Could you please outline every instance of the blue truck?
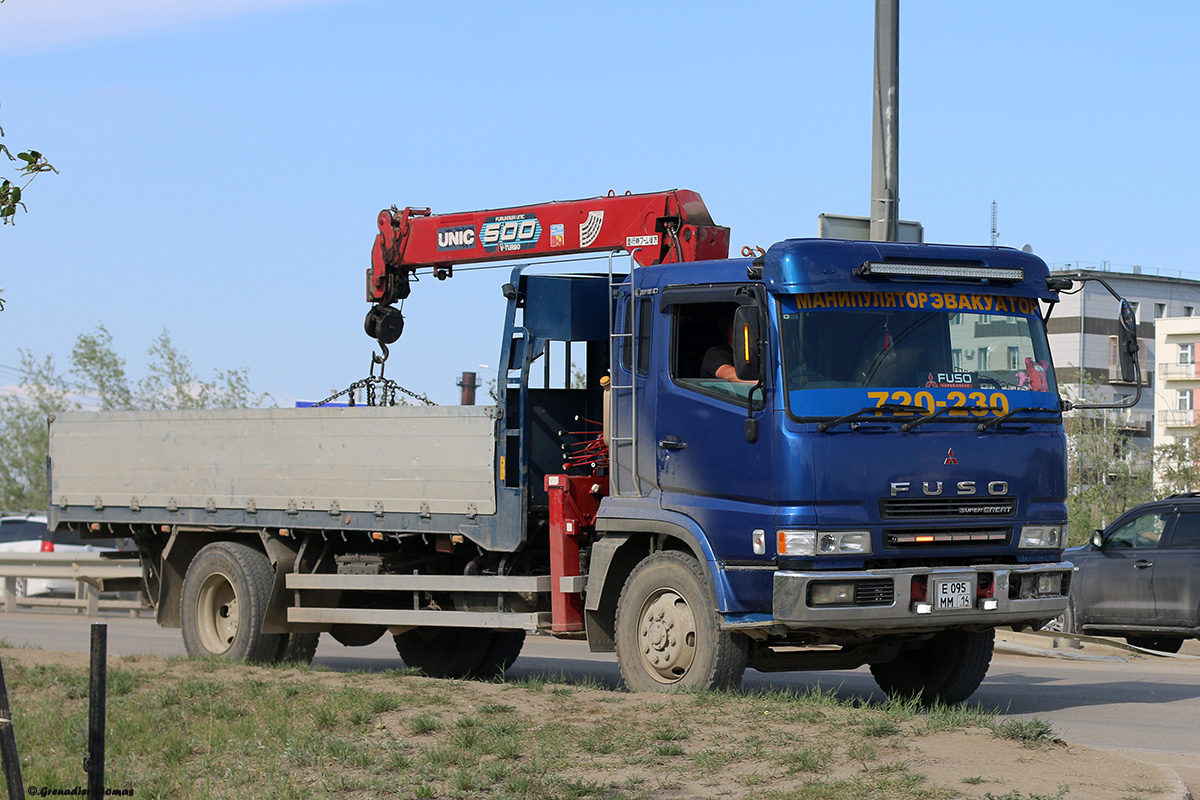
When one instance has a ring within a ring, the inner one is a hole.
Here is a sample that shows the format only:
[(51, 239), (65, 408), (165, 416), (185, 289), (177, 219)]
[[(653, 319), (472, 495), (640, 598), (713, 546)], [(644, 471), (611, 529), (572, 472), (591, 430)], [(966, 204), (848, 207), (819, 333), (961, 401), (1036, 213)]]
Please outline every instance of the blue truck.
[[(456, 263), (609, 250), (607, 269), (585, 274), (517, 266), (501, 290), (508, 305), (494, 406), (417, 407), (380, 403), (334, 408), (58, 414), (50, 422), (51, 525), (137, 540), (146, 594), (161, 625), (180, 626), (189, 653), (261, 661), (311, 659), (321, 632), (351, 647), (391, 635), (404, 662), (437, 677), (495, 677), (514, 662), (529, 631), (586, 640), (593, 651), (615, 651), (625, 684), (638, 691), (736, 687), (745, 670), (869, 669), (887, 694), (953, 703), (971, 696), (989, 669), (996, 627), (1035, 628), (1065, 611), (1073, 569), (1066, 560), (1066, 439), (1044, 324), (1065, 284), (1033, 254), (1005, 248), (795, 238), (728, 259), (728, 230), (713, 224), (698, 195), (676, 190), (442, 216), (412, 209), (382, 211), (368, 283), (367, 331), (386, 355), (404, 328), (398, 309), (419, 269), (447, 279)], [(1136, 350), (1121, 322), (1123, 363)], [(370, 387), (388, 394), (382, 368)]]

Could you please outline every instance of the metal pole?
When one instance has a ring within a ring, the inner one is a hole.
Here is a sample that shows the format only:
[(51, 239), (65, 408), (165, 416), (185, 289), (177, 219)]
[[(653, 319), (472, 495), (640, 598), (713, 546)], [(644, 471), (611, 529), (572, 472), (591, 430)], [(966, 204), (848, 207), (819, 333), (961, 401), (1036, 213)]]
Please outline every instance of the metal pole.
[(6, 779), (8, 797), (12, 800), (24, 797), (25, 793), (21, 776), (20, 765), (13, 727), (12, 720), (2, 665), (0, 665), (0, 758)]
[(870, 237), (872, 241), (896, 241), (898, 221), (899, 73), (898, 53), (899, 47), (899, 0), (876, 0), (873, 108), (872, 183), (870, 222)]
[(87, 776), (89, 800), (102, 800), (104, 791), (105, 729), (106, 707), (106, 652), (107, 628), (106, 623), (92, 623), (91, 628), (91, 651), (89, 700), (88, 752), (84, 760), (84, 769)]

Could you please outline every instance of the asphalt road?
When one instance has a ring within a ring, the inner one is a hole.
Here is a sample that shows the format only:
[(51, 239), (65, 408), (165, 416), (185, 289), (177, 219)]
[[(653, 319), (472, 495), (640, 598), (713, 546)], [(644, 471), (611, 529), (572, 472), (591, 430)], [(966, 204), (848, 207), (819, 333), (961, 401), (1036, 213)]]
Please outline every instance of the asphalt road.
[[(985, 682), (970, 700), (1009, 716), (1035, 716), (1051, 723), (1057, 735), (1070, 742), (1125, 753), (1174, 767), (1198, 798), (1200, 790), (1200, 659), (1139, 658), (1128, 660), (1071, 660), (997, 652)], [(528, 638), (524, 652), (507, 674), (514, 678), (547, 673), (570, 681), (593, 680), (615, 688), (620, 682), (614, 655), (589, 653), (586, 644), (538, 636)], [(91, 619), (67, 614), (26, 613), (0, 616), (0, 636), (12, 645), (81, 652), (89, 649)], [(747, 689), (833, 687), (842, 698), (883, 699), (867, 669), (770, 675), (748, 670), (743, 684)], [(151, 654), (161, 656), (185, 655), (179, 630), (158, 628), (149, 618), (137, 619), (114, 615), (101, 618), (108, 624), (108, 650), (111, 655)], [(387, 670), (401, 665), (388, 636), (367, 648), (346, 648), (324, 635), (313, 664), (336, 670)]]

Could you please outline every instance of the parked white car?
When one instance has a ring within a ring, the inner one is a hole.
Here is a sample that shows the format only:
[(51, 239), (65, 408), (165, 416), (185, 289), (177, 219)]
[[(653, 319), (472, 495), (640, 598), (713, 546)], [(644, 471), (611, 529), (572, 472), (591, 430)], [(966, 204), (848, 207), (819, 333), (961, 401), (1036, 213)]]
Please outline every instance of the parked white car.
[[(42, 514), (29, 513), (0, 516), (0, 552), (48, 553), (53, 552), (87, 552), (124, 549), (116, 539), (82, 539), (77, 532), (63, 530), (52, 532), (47, 529), (47, 517)], [(77, 582), (66, 579), (51, 579), (17, 578), (14, 593), (23, 597), (54, 595), (74, 596)]]

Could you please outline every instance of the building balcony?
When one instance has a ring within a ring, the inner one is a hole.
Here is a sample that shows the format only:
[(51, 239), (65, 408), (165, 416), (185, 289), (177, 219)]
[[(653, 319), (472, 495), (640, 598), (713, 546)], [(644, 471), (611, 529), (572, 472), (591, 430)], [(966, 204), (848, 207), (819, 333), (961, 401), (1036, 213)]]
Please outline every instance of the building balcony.
[(1163, 380), (1194, 380), (1198, 379), (1196, 364), (1164, 364), (1160, 363), (1158, 367), (1158, 372)]
[(1163, 410), (1158, 412), (1160, 423), (1165, 427), (1171, 428), (1192, 427), (1196, 425), (1195, 410)]

